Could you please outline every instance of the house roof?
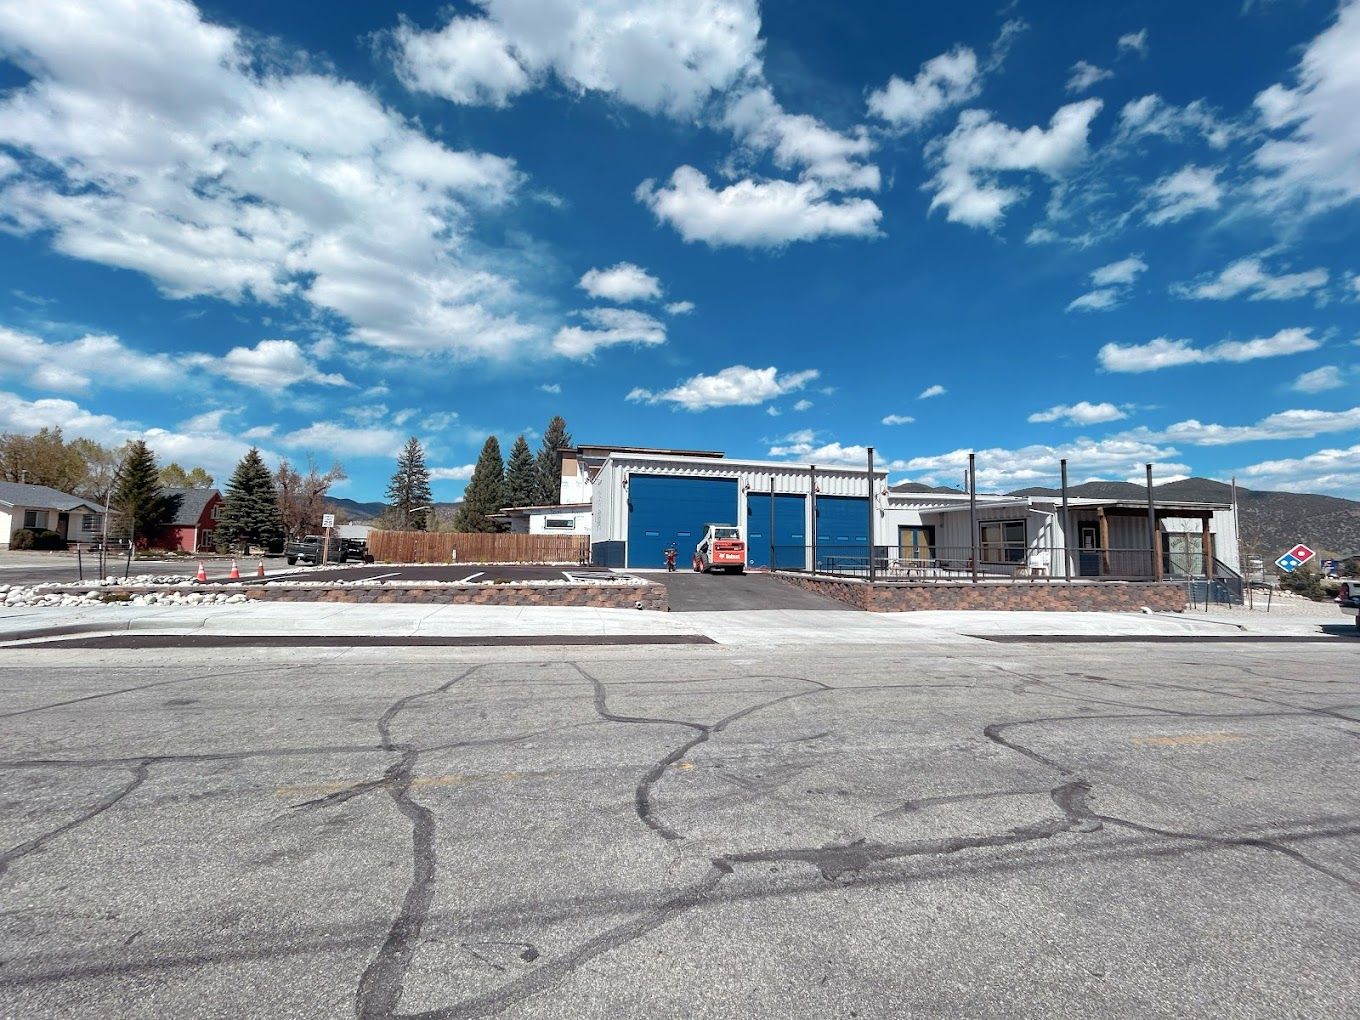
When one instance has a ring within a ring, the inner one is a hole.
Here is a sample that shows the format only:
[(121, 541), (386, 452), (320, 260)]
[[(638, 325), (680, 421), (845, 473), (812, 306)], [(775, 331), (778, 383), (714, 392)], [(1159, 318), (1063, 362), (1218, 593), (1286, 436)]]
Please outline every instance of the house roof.
[(172, 519), (165, 523), (170, 526), (194, 525), (199, 522), (204, 511), (214, 496), (220, 495), (216, 488), (166, 488), (161, 491), (168, 496), (180, 496), (180, 503)]
[(77, 496), (57, 490), (47, 486), (0, 481), (0, 504), (36, 509), (48, 509), (60, 511), (67, 511), (81, 507), (98, 510), (93, 504)]

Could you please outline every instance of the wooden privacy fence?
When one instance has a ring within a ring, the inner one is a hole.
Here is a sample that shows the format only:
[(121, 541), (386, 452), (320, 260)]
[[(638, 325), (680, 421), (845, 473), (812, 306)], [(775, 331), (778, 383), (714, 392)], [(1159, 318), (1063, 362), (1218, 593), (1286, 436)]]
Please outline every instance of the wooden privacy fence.
[(376, 561), (404, 563), (438, 563), (461, 562), (490, 563), (560, 563), (583, 564), (590, 561), (590, 536), (459, 533), (433, 533), (371, 530), (367, 539), (368, 549)]

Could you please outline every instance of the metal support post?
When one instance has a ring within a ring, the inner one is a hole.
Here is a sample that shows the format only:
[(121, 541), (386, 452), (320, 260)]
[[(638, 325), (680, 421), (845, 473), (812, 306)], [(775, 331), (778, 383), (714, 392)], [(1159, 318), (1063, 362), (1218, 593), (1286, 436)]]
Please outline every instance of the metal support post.
[(810, 495), (809, 493), (811, 524), (811, 573), (815, 575), (817, 571), (817, 499), (816, 468), (815, 464), (810, 466)]
[(1157, 566), (1159, 555), (1153, 484), (1153, 467), (1151, 463), (1146, 463), (1146, 483), (1148, 523), (1148, 538), (1150, 553), (1150, 577), (1158, 579), (1158, 572)]
[(874, 540), (876, 519), (875, 508), (874, 459), (874, 449), (871, 445), (867, 450), (867, 468), (869, 493), (867, 542), (868, 546), (868, 581), (872, 584), (875, 580), (875, 570), (874, 557), (875, 545)]
[(770, 551), (769, 570), (776, 570), (775, 523), (775, 494), (776, 476), (772, 473), (770, 482), (769, 513), (769, 543)]
[(1072, 579), (1070, 548), (1071, 529), (1070, 524), (1067, 458), (1060, 461), (1061, 479), (1064, 575), (1066, 582), (1070, 583)]
[(978, 529), (975, 470), (976, 466), (976, 456), (973, 452), (968, 456), (969, 508), (971, 547), (972, 554), (970, 559), (972, 582), (976, 585), (978, 578), (979, 540)]

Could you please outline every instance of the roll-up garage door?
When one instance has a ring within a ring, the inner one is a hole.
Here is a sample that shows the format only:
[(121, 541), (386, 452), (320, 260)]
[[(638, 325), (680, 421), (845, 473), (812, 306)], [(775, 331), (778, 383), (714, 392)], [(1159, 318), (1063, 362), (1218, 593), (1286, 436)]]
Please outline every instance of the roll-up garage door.
[(722, 479), (632, 474), (628, 478), (627, 496), (629, 512), (627, 566), (633, 568), (660, 568), (665, 566), (664, 550), (674, 543), (679, 568), (686, 570), (707, 523), (737, 524), (738, 484), (736, 479)]
[[(775, 565), (792, 569), (805, 569), (807, 561), (807, 547), (811, 544), (806, 535), (806, 496), (790, 494), (775, 494), (774, 499), (774, 528)], [(747, 538), (748, 565), (754, 567), (770, 566), (771, 498), (769, 494), (751, 493), (747, 495)]]
[(817, 556), (819, 569), (867, 569), (868, 498), (861, 497), (819, 496), (815, 502), (816, 514)]

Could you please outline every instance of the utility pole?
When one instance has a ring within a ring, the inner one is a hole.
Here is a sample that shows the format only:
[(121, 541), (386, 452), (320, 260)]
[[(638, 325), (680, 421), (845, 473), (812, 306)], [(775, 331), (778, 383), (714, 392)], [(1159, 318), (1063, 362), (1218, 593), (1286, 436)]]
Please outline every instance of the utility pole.
[(976, 456), (973, 452), (969, 456), (968, 476), (970, 532), (971, 540), (971, 566), (972, 582), (976, 584), (978, 580), (978, 565), (979, 551), (975, 469), (976, 465)]

